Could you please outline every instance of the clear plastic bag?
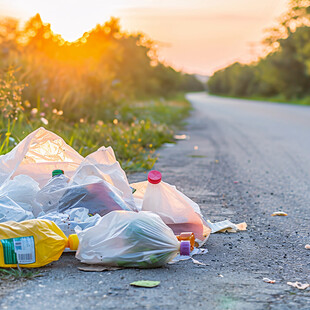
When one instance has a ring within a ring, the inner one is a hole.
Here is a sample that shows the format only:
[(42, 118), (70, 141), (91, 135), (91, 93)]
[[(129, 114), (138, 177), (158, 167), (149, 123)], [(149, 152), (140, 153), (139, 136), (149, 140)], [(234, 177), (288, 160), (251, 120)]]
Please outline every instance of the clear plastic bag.
[(75, 229), (83, 230), (90, 227), (94, 226), (98, 221), (101, 217), (97, 214), (93, 216), (88, 216), (89, 210), (85, 208), (76, 208), (65, 211), (64, 213), (60, 213), (56, 211), (38, 217), (38, 219), (46, 219), (54, 222), (63, 232), (67, 237), (71, 234), (75, 234), (76, 233)]
[[(12, 178), (20, 177), (21, 173), (39, 183), (40, 191), (32, 201), (38, 203), (42, 208), (44, 213), (56, 211), (64, 211), (71, 208), (81, 207), (85, 207), (89, 209), (91, 213), (105, 214), (111, 210), (136, 210), (133, 198), (126, 175), (116, 160), (114, 153), (111, 147), (106, 148), (102, 147), (85, 158), (64, 142), (64, 140), (55, 134), (42, 128), (39, 128), (24, 139), (10, 152), (4, 155), (0, 156), (0, 186), (12, 181)], [(52, 171), (56, 169), (63, 170), (65, 174), (71, 181), (67, 184), (63, 182), (59, 187), (51, 177)], [(38, 209), (34, 212), (36, 216), (42, 211)], [(25, 203), (26, 199), (26, 194), (25, 199), (19, 201)], [(102, 199), (106, 199), (105, 204)]]
[(0, 156), (0, 185), (21, 174), (29, 176), (36, 181), (41, 189), (50, 181), (52, 171), (56, 169), (63, 170), (66, 176), (71, 180), (69, 184), (71, 186), (86, 184), (91, 183), (86, 179), (91, 176), (95, 176), (107, 182), (119, 190), (118, 194), (130, 210), (135, 210), (135, 205), (126, 175), (117, 161), (111, 147), (101, 147), (95, 152), (84, 158), (64, 141), (61, 137), (41, 127), (30, 134), (24, 139), (11, 151), (4, 155)]
[(89, 264), (100, 264), (114, 266), (147, 268), (160, 267), (174, 258), (180, 250), (180, 243), (175, 236), (172, 230), (166, 225), (163, 222), (159, 216), (151, 212), (141, 212), (137, 213), (133, 212), (113, 211), (103, 217), (95, 226), (78, 233), (79, 245), (76, 256), (81, 262)]
[(0, 196), (6, 196), (13, 200), (17, 204), (25, 210), (30, 212), (37, 216), (41, 211), (40, 205), (35, 201), (35, 197), (40, 189), (38, 183), (30, 177), (26, 175), (19, 175), (14, 177), (11, 181), (10, 179), (5, 182), (0, 188)]
[(86, 208), (91, 215), (98, 214), (102, 216), (114, 210), (121, 210), (132, 211), (132, 209), (128, 207), (122, 198), (122, 192), (106, 181), (96, 177), (89, 177), (88, 179), (89, 183), (77, 185), (69, 185), (60, 189), (58, 189), (50, 193), (49, 199), (41, 200), (42, 196), (39, 197), (39, 201), (43, 202), (42, 209), (46, 213), (54, 211), (58, 212), (64, 212), (70, 209), (77, 208)]
[(38, 192), (35, 199), (41, 206), (43, 212), (45, 213), (58, 211), (58, 205), (59, 201), (63, 195), (65, 190), (68, 186), (69, 178), (63, 174), (61, 174), (51, 178), (45, 186), (39, 191)]
[(176, 187), (164, 182), (160, 179), (157, 184), (153, 184), (148, 181), (131, 184), (132, 187), (136, 189), (134, 196), (136, 199), (136, 203), (142, 205), (142, 211), (152, 211), (161, 217), (165, 224), (167, 224), (173, 231), (177, 235), (183, 232), (194, 232), (196, 240), (201, 246), (206, 241), (212, 231), (204, 220), (198, 205), (182, 193), (176, 189)]
[(9, 221), (14, 221), (19, 222), (30, 219), (33, 219), (34, 217), (33, 213), (24, 209), (11, 199), (10, 197), (6, 196), (0, 196), (0, 223), (6, 222)]
[(120, 198), (124, 201), (127, 206), (129, 210), (137, 211), (136, 208), (131, 189), (128, 182), (127, 177), (124, 171), (116, 160), (114, 152), (111, 147), (101, 147), (95, 152), (87, 156), (80, 165), (71, 179), (70, 185), (80, 185), (87, 184), (95, 182), (96, 184), (99, 180), (103, 180), (108, 183), (118, 190), (118, 194)]
[(40, 189), (48, 182), (51, 176), (51, 172), (55, 169), (63, 169), (68, 177), (72, 176), (84, 158), (75, 150), (65, 143), (65, 141), (57, 135), (52, 132), (48, 131), (41, 127), (30, 134), (19, 143), (15, 148), (5, 155), (0, 156), (0, 184), (4, 183), (7, 180), (21, 174), (27, 175), (39, 183)]

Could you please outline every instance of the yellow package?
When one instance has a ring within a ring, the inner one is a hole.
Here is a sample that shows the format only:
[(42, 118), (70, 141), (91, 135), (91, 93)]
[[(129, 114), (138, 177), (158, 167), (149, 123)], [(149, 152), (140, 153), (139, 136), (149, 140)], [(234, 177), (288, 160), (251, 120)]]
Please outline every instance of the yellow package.
[(41, 267), (59, 259), (65, 248), (70, 246), (68, 239), (58, 226), (53, 222), (46, 220), (33, 219), (28, 221), (18, 222), (10, 221), (0, 224), (0, 267), (17, 267), (17, 263), (21, 267), (32, 268)]

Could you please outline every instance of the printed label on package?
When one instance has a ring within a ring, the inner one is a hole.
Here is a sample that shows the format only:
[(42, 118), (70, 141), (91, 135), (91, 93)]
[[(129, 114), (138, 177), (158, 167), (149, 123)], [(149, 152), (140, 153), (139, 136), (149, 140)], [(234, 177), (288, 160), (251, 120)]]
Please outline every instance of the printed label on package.
[(25, 237), (6, 239), (1, 240), (3, 250), (4, 264), (30, 264), (35, 263), (35, 247), (33, 235), (28, 237)]

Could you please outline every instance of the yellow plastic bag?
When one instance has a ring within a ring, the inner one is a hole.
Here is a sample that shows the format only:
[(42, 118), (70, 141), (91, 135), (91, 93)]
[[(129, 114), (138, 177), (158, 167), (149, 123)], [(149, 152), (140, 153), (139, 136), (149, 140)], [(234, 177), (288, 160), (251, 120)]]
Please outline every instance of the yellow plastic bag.
[(68, 240), (64, 233), (60, 230), (56, 224), (47, 220), (32, 219), (27, 221), (19, 222), (10, 221), (0, 224), (0, 267), (17, 267), (17, 263), (21, 267), (32, 268), (41, 267), (59, 259), (65, 248), (70, 246)]

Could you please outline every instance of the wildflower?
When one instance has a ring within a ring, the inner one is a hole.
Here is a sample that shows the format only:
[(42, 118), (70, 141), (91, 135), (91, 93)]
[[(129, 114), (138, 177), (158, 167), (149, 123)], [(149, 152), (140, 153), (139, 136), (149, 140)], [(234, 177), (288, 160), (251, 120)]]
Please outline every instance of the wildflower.
[(55, 107), (52, 111), (52, 113), (57, 114), (57, 112), (58, 112), (56, 108)]
[(98, 126), (103, 126), (104, 122), (102, 120), (98, 120), (97, 123)]
[(45, 113), (43, 112), (39, 114), (41, 115), (39, 116), (44, 117), (45, 115)]
[(30, 106), (31, 108), (31, 105), (29, 101), (27, 99), (24, 103), (25, 107), (29, 108)]
[(44, 107), (48, 108), (47, 107), (50, 105), (48, 103), (44, 103)]
[(38, 113), (38, 109), (37, 108), (33, 108), (31, 111), (31, 115), (34, 116)]
[(51, 101), (54, 103), (56, 102), (56, 99), (54, 98), (53, 97)]
[(80, 118), (80, 123), (84, 123), (86, 121), (82, 118)]
[(48, 125), (48, 120), (46, 118), (42, 117), (40, 119), (44, 125)]
[(113, 122), (113, 124), (117, 125), (118, 124), (118, 120), (116, 119), (114, 119)]
[(63, 111), (61, 110), (60, 109), (57, 113), (57, 115), (61, 116), (62, 114), (63, 116)]

